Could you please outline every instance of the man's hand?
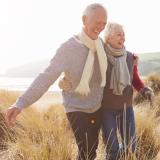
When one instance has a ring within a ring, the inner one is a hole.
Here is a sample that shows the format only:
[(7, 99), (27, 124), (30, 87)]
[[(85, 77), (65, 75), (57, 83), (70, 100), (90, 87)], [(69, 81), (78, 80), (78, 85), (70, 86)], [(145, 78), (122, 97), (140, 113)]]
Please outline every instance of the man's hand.
[(139, 58), (137, 55), (138, 54), (133, 54), (133, 64), (134, 66), (138, 66)]
[(12, 106), (8, 108), (5, 112), (5, 120), (8, 125), (13, 126), (15, 124), (17, 115), (20, 114), (21, 110), (21, 109), (14, 107), (16, 106)]

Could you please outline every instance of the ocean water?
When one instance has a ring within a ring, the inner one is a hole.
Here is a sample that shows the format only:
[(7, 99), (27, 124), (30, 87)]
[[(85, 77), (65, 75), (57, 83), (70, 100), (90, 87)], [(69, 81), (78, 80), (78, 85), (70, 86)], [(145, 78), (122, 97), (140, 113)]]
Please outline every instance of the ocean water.
[[(33, 81), (35, 79), (33, 78), (23, 78), (7, 77), (0, 77), (0, 89), (12, 90), (15, 91), (13, 90), (18, 91), (25, 91)], [(58, 79), (49, 89), (49, 91), (61, 91), (58, 86)]]

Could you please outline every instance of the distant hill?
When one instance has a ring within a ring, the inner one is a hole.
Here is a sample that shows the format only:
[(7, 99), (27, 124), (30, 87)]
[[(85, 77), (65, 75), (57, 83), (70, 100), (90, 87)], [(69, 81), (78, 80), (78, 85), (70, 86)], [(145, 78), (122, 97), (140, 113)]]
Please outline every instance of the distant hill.
[(155, 52), (153, 53), (149, 53), (139, 54), (139, 58), (140, 60), (138, 68), (139, 68), (139, 72), (141, 76), (145, 76), (149, 74), (154, 72), (155, 73), (160, 74), (160, 52)]
[[(13, 77), (35, 77), (46, 68), (49, 64), (50, 59), (48, 58), (47, 60), (47, 58), (39, 61), (38, 61), (25, 64), (21, 66), (16, 67), (8, 69), (6, 73), (2, 76)], [(149, 74), (154, 72), (160, 74), (160, 52), (156, 52), (152, 53), (149, 53), (139, 54), (139, 58), (140, 58), (138, 69), (139, 67), (139, 72), (141, 76), (145, 76)]]
[(141, 60), (144, 61), (151, 61), (160, 60), (160, 52), (152, 52), (154, 53), (150, 52), (152, 53), (143, 53), (138, 55)]
[(19, 66), (8, 69), (4, 75), (2, 76), (13, 77), (35, 77), (41, 72), (48, 66), (50, 61), (49, 58), (47, 59), (48, 58), (41, 60), (33, 62), (32, 62)]

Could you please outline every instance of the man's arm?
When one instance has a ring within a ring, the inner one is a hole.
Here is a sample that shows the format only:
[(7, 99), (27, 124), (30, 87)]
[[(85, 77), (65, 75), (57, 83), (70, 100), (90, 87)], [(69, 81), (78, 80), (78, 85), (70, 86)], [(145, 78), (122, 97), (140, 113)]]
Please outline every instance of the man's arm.
[(64, 70), (67, 69), (67, 57), (66, 59), (64, 55), (65, 55), (64, 50), (60, 48), (57, 52), (56, 54), (50, 62), (50, 65), (45, 69), (43, 73), (40, 73), (36, 79), (33, 82), (30, 86), (24, 93), (23, 95), (19, 97), (14, 105), (18, 108), (20, 108), (21, 109), (30, 105), (37, 101), (49, 88), (57, 79)]
[(40, 74), (39, 75), (33, 82), (30, 86), (24, 93), (24, 94), (20, 96), (17, 100), (15, 104), (14, 104), (6, 110), (6, 114), (5, 118), (7, 123), (10, 125), (14, 124), (17, 116), (21, 111), (24, 108), (34, 103), (35, 102), (47, 91), (51, 84), (53, 84), (55, 81), (63, 71), (67, 69), (67, 62), (69, 58), (67, 57), (66, 59), (67, 54), (64, 53), (64, 49), (63, 48), (61, 49), (62, 48), (58, 49), (56, 54), (52, 60), (51, 59), (50, 65), (46, 68), (44, 72)]

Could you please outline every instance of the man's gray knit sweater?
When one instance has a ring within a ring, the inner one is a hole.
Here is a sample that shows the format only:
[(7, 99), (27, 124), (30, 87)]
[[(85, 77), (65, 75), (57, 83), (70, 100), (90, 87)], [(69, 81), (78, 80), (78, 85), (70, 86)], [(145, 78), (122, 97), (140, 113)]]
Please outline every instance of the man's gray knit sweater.
[(18, 108), (22, 108), (21, 109), (30, 105), (37, 101), (48, 89), (51, 85), (55, 82), (62, 72), (68, 72), (72, 80), (72, 90), (68, 91), (64, 91), (62, 92), (63, 102), (66, 112), (69, 112), (80, 111), (88, 113), (92, 113), (99, 109), (101, 106), (101, 102), (103, 94), (103, 89), (104, 88), (100, 87), (101, 78), (97, 55), (95, 53), (94, 69), (92, 77), (90, 83), (90, 88), (91, 90), (89, 95), (87, 96), (81, 96), (74, 92), (75, 89), (79, 83), (88, 54), (89, 49), (80, 42), (76, 37), (73, 37), (61, 45), (59, 49), (57, 50), (56, 54), (51, 61), (49, 66), (44, 71), (44, 72), (39, 74), (39, 75), (33, 82), (30, 86), (24, 93), (24, 94), (19, 97), (14, 105)]

